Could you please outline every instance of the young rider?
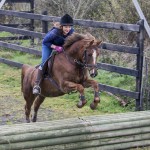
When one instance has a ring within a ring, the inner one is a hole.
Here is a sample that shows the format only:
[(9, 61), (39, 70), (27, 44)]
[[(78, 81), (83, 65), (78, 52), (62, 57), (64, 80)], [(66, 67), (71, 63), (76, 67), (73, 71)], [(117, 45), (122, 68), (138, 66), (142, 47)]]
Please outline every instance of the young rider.
[[(74, 29), (72, 28), (73, 24), (73, 20), (71, 16), (67, 14), (65, 14), (60, 20), (60, 24), (59, 28), (54, 26), (46, 35), (43, 40), (42, 45), (42, 62), (39, 67), (38, 70), (38, 72), (34, 87), (33, 88), (33, 94), (40, 94), (41, 89), (40, 88), (40, 81), (42, 80), (43, 76), (43, 74), (42, 69), (46, 60), (48, 59), (52, 52), (54, 50), (58, 52), (60, 52), (64, 49), (62, 47), (66, 38), (74, 32)], [(58, 27), (58, 24), (57, 25)]]

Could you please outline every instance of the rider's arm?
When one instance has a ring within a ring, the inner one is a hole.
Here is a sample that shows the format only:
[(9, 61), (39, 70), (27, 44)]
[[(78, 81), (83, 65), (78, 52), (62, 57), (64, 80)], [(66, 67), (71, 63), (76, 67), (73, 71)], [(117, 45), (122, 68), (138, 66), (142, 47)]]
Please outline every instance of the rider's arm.
[[(42, 43), (48, 47), (49, 47), (53, 48), (53, 46), (52, 45), (54, 44), (52, 44), (54, 40), (55, 39), (57, 38), (57, 31), (58, 30), (54, 29), (52, 30), (46, 34), (46, 36), (44, 38)], [(52, 47), (51, 47), (51, 46), (52, 46)]]

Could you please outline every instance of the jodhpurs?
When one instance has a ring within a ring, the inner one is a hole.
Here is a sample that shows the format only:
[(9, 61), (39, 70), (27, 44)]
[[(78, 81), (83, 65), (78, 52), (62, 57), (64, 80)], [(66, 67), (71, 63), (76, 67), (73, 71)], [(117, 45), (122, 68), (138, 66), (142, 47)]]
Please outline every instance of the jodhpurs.
[(44, 65), (44, 64), (51, 54), (52, 52), (52, 48), (47, 47), (46, 45), (42, 44), (42, 61), (39, 67), (40, 70), (42, 70), (42, 69)]

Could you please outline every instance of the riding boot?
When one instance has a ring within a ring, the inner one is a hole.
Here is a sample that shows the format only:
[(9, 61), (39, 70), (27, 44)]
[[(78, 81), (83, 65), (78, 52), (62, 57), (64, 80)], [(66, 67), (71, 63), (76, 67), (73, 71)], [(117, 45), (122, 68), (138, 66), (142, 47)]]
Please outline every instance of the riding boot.
[(38, 68), (38, 72), (37, 77), (35, 81), (35, 84), (33, 88), (33, 94), (40, 94), (41, 92), (40, 84), (43, 78), (43, 71), (39, 69)]

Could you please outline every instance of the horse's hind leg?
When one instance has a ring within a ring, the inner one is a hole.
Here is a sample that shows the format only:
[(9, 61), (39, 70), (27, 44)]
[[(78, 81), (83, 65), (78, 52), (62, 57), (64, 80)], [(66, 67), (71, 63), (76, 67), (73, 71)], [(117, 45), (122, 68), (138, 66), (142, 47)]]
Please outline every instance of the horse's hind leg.
[(40, 106), (43, 102), (45, 98), (45, 97), (39, 95), (39, 97), (38, 95), (34, 103), (34, 112), (32, 120), (34, 122), (36, 122), (37, 118), (37, 116), (38, 110)]
[(29, 123), (30, 123), (30, 117), (31, 107), (34, 101), (35, 97), (33, 96), (32, 96), (25, 98), (26, 101), (25, 108), (26, 122)]

